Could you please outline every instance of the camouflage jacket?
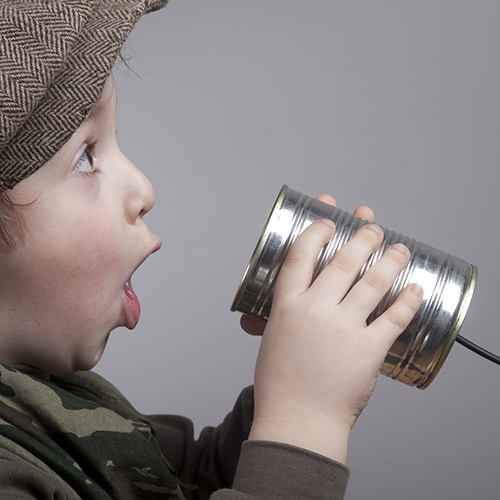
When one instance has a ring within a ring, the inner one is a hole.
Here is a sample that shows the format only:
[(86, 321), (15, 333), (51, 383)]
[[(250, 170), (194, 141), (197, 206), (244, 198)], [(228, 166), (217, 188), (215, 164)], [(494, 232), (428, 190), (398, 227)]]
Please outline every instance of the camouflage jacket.
[[(243, 391), (233, 410), (219, 427), (205, 427), (196, 440), (191, 420), (184, 417), (171, 415), (154, 415), (145, 417), (137, 412), (112, 385), (94, 373), (79, 373), (67, 378), (52, 378), (47, 382), (0, 364), (0, 498), (81, 500), (155, 499), (183, 498), (205, 500), (300, 500), (319, 499), (340, 500), (344, 498), (349, 472), (345, 466), (314, 453), (287, 445), (263, 441), (246, 441), (253, 416), (253, 391), (251, 387)], [(196, 489), (188, 488), (184, 493), (169, 464), (173, 466), (183, 483), (196, 483)]]
[(174, 476), (172, 468), (162, 454), (150, 425), (111, 384), (92, 372), (82, 372), (66, 378), (52, 378), (47, 382), (10, 367), (0, 365), (0, 446), (30, 462), (50, 474), (72, 491), (76, 499), (91, 500), (184, 499), (180, 481)]

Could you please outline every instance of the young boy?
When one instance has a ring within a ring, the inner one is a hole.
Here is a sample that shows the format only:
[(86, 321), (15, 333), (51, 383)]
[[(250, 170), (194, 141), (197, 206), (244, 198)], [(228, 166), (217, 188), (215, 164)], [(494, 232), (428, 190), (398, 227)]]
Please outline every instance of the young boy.
[[(258, 499), (343, 498), (348, 474), (345, 464), (349, 432), (370, 397), (387, 350), (415, 314), (421, 300), (421, 287), (409, 285), (390, 309), (367, 327), (366, 320), (408, 261), (409, 251), (396, 244), (350, 289), (361, 267), (382, 240), (382, 231), (372, 223), (359, 231), (311, 286), (312, 269), (318, 253), (335, 232), (331, 221), (320, 221), (308, 227), (292, 247), (278, 278), (271, 317), (265, 326), (250, 317), (242, 317), (242, 327), (249, 333), (263, 336), (256, 367), (254, 390), (245, 389), (231, 414), (217, 429), (206, 429), (195, 442), (190, 421), (182, 417), (141, 415), (107, 382), (90, 371), (100, 359), (111, 331), (118, 326), (135, 327), (140, 316), (140, 305), (131, 285), (131, 276), (143, 261), (162, 246), (159, 238), (151, 234), (143, 218), (155, 201), (151, 184), (121, 153), (115, 140), (115, 94), (111, 69), (126, 37), (142, 14), (164, 6), (165, 1), (130, 0), (60, 1), (33, 0), (0, 4), (0, 183), (1, 187), (0, 330), (0, 497), (24, 499), (163, 499), (167, 498)], [(373, 213), (364, 206), (355, 213), (373, 220)]]

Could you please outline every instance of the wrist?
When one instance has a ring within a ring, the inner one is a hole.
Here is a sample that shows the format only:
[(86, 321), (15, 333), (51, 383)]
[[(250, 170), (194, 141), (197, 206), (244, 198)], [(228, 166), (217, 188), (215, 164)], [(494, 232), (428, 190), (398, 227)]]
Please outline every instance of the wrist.
[(271, 416), (260, 416), (256, 414), (249, 436), (249, 440), (255, 440), (272, 441), (291, 445), (317, 453), (344, 464), (346, 463), (349, 438), (351, 427), (343, 421), (323, 415), (316, 415), (312, 416), (307, 412), (303, 413), (296, 412), (285, 417)]

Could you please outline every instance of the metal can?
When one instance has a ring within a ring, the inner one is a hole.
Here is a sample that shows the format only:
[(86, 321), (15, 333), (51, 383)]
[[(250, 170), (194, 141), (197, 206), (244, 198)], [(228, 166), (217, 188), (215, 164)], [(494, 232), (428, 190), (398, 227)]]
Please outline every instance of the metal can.
[[(383, 242), (364, 265), (355, 281), (359, 280), (364, 274), (382, 255), (385, 250), (394, 243), (403, 243), (411, 252), (410, 261), (368, 319), (368, 324), (383, 313), (396, 299), (401, 290), (411, 283), (418, 283), (423, 287), (424, 293), (422, 304), (409, 325), (398, 338), (389, 351), (381, 370), (383, 374), (403, 383), (423, 389), (429, 386), (442, 366), (461, 328), (472, 299), (477, 279), (477, 268), (461, 259), (402, 235), (392, 230), (382, 227), (384, 234)], [(313, 280), (331, 260), (338, 249), (348, 241), (358, 229), (368, 222), (349, 213), (288, 188), (285, 184), (281, 190), (265, 226), (236, 293), (231, 309), (267, 321), (271, 309), (274, 283), (290, 246), (304, 229), (316, 220), (327, 218), (336, 224), (336, 234), (322, 250), (315, 264)]]

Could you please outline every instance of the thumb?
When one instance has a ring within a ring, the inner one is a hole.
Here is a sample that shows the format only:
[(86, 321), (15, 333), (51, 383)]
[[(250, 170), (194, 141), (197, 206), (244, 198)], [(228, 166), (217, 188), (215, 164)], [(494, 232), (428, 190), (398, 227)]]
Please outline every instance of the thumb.
[(240, 324), (243, 330), (247, 333), (251, 335), (258, 336), (262, 336), (266, 325), (267, 324), (263, 321), (254, 317), (243, 315), (240, 320)]

